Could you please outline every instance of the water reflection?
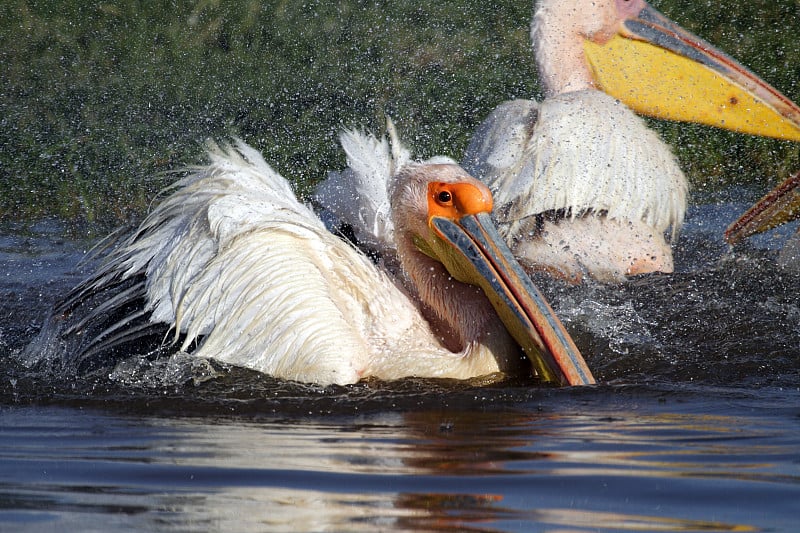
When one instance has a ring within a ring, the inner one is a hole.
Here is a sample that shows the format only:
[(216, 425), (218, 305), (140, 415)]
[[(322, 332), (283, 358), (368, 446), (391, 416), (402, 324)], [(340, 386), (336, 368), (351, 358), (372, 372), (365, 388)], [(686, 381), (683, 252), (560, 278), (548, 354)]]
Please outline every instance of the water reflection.
[(510, 411), (430, 410), (407, 413), (382, 412), (358, 417), (254, 420), (230, 418), (118, 416), (86, 410), (8, 407), (0, 413), (0, 522), (29, 529), (80, 528), (103, 523), (103, 529), (348, 531), (413, 530), (527, 531), (532, 530), (664, 530), (744, 531), (789, 524), (800, 492), (800, 437), (784, 415), (767, 412), (762, 416), (727, 414), (713, 416), (675, 411), (649, 400), (623, 417), (602, 404), (593, 415), (577, 414), (571, 407), (519, 405)]

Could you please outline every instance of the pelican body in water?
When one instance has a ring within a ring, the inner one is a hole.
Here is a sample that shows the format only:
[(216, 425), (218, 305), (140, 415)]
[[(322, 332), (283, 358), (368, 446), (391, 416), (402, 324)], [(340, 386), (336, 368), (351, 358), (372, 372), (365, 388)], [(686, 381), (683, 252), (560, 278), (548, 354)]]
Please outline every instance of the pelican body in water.
[(77, 288), (56, 311), (65, 317), (84, 302), (92, 302), (90, 314), (66, 329), (66, 334), (78, 336), (93, 322), (110, 322), (99, 334), (83, 339), (73, 356), (79, 360), (98, 356), (138, 336), (153, 323), (169, 326), (181, 348), (195, 355), (254, 369), (276, 377), (320, 384), (349, 384), (368, 377), (391, 380), (409, 376), (464, 379), (499, 372), (534, 372), (544, 381), (570, 385), (594, 383), (594, 378), (562, 324), (510, 254), (491, 223), (492, 198), (488, 188), (455, 164), (425, 164), (406, 161), (400, 166), (376, 139), (352, 133), (342, 137), (355, 143), (349, 152), (381, 175), (389, 190), (399, 269), (396, 273), (377, 265), (348, 242), (329, 232), (311, 209), (297, 200), (287, 181), (277, 174), (254, 149), (239, 141), (233, 146), (209, 148), (209, 164), (192, 169), (131, 235), (113, 249), (90, 278)]
[(545, 270), (576, 281), (587, 275), (603, 280), (621, 280), (627, 275), (657, 271), (672, 272), (673, 262), (667, 233), (674, 238), (683, 220), (687, 203), (687, 181), (668, 147), (634, 112), (670, 120), (696, 122), (745, 133), (800, 141), (800, 109), (782, 94), (728, 56), (661, 15), (643, 0), (539, 0), (530, 26), (538, 71), (545, 91), (544, 101), (515, 100), (503, 103), (479, 126), (461, 163), (467, 171), (487, 183), (495, 196), (497, 226), (524, 267)]

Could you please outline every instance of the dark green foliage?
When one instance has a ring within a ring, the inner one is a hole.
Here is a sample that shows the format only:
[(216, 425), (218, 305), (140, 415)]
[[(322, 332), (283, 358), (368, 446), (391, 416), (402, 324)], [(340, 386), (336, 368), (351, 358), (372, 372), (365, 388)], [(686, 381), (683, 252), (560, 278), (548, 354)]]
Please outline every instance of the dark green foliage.
[[(501, 0), (492, 2), (314, 1), (199, 0), (100, 2), (5, 0), (0, 8), (0, 69), (3, 89), (0, 98), (0, 220), (31, 220), (48, 214), (105, 228), (141, 215), (161, 187), (174, 178), (163, 172), (197, 160), (204, 139), (239, 135), (263, 151), (267, 160), (304, 193), (329, 170), (345, 164), (335, 138), (342, 127), (363, 126), (380, 132), (386, 113), (395, 119), (403, 137), (421, 157), (440, 153), (459, 158), (474, 128), (495, 105), (508, 98), (539, 96), (528, 33), (532, 2)], [(800, 44), (797, 39), (800, 13), (796, 0), (721, 0), (717, 2), (653, 1), (657, 8), (735, 56), (797, 101), (800, 97)], [(709, 128), (653, 122), (680, 156), (698, 193), (729, 183), (743, 183), (760, 193), (800, 165), (797, 145), (718, 132)]]

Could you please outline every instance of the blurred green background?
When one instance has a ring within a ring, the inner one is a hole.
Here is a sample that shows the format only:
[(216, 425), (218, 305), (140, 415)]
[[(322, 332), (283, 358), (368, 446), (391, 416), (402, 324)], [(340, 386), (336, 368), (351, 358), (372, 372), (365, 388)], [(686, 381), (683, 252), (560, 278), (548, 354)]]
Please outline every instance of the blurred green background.
[[(473, 129), (499, 102), (514, 97), (540, 97), (529, 40), (532, 1), (443, 1), (422, 4), (415, 1), (308, 1), (203, 0), (145, 1), (5, 0), (0, 8), (0, 121), (0, 220), (26, 222), (49, 216), (59, 216), (85, 235), (140, 218), (159, 189), (175, 177), (163, 172), (198, 160), (204, 139), (238, 135), (264, 152), (266, 159), (304, 193), (330, 169), (345, 165), (335, 138), (342, 127), (361, 126), (382, 132), (384, 114), (393, 116), (404, 139), (420, 157), (443, 153), (459, 160)], [(652, 1), (653, 5), (677, 22), (727, 51), (796, 101), (800, 101), (800, 2), (793, 0)], [(700, 126), (650, 121), (675, 150), (690, 178), (695, 202), (730, 184), (742, 184), (742, 198), (751, 201), (800, 166), (800, 149), (798, 144), (746, 137)]]

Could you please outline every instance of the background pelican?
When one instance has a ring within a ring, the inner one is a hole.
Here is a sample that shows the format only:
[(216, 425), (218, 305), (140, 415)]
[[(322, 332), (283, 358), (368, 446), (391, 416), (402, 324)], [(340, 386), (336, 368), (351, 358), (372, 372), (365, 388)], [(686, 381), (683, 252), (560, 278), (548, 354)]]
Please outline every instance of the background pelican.
[(463, 168), (488, 183), (495, 196), (498, 225), (518, 259), (526, 267), (548, 270), (577, 281), (584, 273), (600, 279), (617, 280), (628, 274), (673, 270), (672, 254), (664, 233), (671, 227), (673, 238), (684, 219), (688, 183), (668, 147), (631, 111), (672, 120), (692, 121), (747, 133), (800, 141), (800, 109), (786, 97), (720, 51), (674, 24), (641, 0), (540, 0), (530, 27), (537, 64), (546, 97), (542, 103), (520, 99), (501, 104), (477, 130), (464, 157)]
[[(136, 338), (151, 324), (167, 324), (192, 354), (250, 368), (278, 377), (314, 383), (352, 383), (369, 376), (392, 380), (407, 376), (462, 378), (528, 369), (520, 345), (543, 380), (580, 385), (594, 381), (572, 340), (505, 247), (488, 217), (493, 203), (488, 188), (454, 164), (419, 164), (397, 161), (386, 152), (352, 152), (363, 160), (382, 161), (383, 182), (388, 183), (397, 253), (403, 272), (392, 274), (325, 229), (319, 218), (295, 197), (288, 183), (268, 166), (258, 152), (241, 142), (234, 147), (210, 147), (210, 164), (196, 168), (175, 185), (176, 190), (152, 211), (135, 233), (114, 249), (94, 274), (56, 311), (64, 317), (87, 301), (91, 312), (65, 332), (76, 337), (87, 336), (72, 356), (80, 360), (107, 353), (118, 344)], [(350, 134), (367, 151), (387, 144)], [(109, 323), (97, 336), (84, 334), (94, 323)]]

